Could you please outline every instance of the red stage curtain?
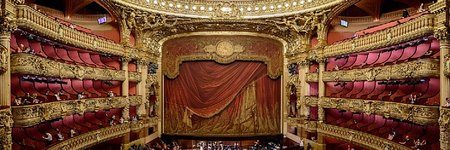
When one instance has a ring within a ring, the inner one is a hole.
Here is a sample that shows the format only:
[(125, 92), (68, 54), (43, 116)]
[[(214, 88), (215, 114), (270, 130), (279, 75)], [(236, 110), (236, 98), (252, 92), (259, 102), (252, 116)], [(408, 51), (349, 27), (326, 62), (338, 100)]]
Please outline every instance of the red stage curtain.
[[(165, 108), (165, 132), (178, 134), (189, 133), (195, 134), (199, 133), (222, 134), (255, 133), (267, 133), (275, 134), (279, 132), (280, 109), (281, 94), (280, 79), (275, 80), (271, 79), (267, 76), (267, 68), (265, 64), (260, 62), (248, 62), (240, 61), (225, 65), (219, 64), (212, 61), (197, 61), (195, 62), (185, 62), (180, 67), (180, 73), (178, 77), (172, 80), (166, 77), (164, 82)], [(191, 123), (184, 122), (187, 113), (189, 114)], [(251, 101), (246, 95), (255, 95)], [(248, 91), (255, 91), (251, 94)]]

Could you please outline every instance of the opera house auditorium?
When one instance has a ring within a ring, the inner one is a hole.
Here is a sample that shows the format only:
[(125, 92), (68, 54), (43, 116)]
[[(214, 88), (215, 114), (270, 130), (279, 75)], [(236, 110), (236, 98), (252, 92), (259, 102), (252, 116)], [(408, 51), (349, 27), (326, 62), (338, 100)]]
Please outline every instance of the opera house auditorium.
[(450, 0), (0, 0), (0, 150), (372, 150), (450, 150)]

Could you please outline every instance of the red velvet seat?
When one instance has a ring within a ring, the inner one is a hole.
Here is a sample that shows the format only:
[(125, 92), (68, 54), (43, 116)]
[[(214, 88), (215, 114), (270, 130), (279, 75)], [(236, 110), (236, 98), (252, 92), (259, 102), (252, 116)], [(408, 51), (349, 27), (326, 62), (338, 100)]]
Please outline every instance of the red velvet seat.
[(350, 67), (350, 69), (359, 68), (360, 68), (365, 65), (365, 61), (366, 62), (368, 58), (368, 54), (357, 54), (355, 63)]
[(342, 97), (349, 98), (355, 98), (358, 93), (362, 92), (364, 85), (365, 84), (364, 81), (356, 81), (358, 82), (353, 82), (353, 87), (352, 91), (349, 92), (342, 96)]
[(375, 87), (377, 83), (373, 81), (368, 81), (364, 82), (364, 87), (362, 91), (356, 95), (356, 98), (361, 99), (367, 99), (367, 96), (372, 93), (375, 89)]
[(357, 60), (357, 55), (352, 55), (348, 57), (347, 60), (346, 64), (341, 67), (341, 69), (346, 70), (353, 66), (353, 64), (354, 66)]

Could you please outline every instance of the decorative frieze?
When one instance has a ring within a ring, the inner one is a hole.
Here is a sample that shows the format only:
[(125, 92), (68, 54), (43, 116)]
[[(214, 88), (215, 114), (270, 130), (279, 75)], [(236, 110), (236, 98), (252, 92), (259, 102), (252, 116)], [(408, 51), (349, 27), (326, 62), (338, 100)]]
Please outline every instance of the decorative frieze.
[(349, 111), (357, 113), (363, 113), (379, 115), (383, 116), (387, 118), (393, 118), (398, 119), (402, 121), (409, 121), (420, 125), (437, 124), (439, 117), (439, 106), (433, 106), (417, 105), (400, 103), (392, 102), (381, 101), (371, 100), (353, 99), (339, 98), (330, 98), (322, 97), (319, 104), (321, 107), (326, 108), (336, 109)]
[(12, 73), (29, 74), (35, 75), (56, 77), (65, 78), (89, 79), (100, 80), (117, 80), (121, 81), (125, 80), (125, 71), (121, 70), (116, 70), (96, 68), (91, 67), (68, 64), (47, 59), (34, 55), (22, 53), (11, 55), (11, 67)]
[(65, 116), (76, 114), (81, 114), (85, 112), (90, 112), (114, 108), (121, 108), (129, 106), (136, 106), (142, 104), (141, 96), (129, 96), (129, 103), (127, 103), (127, 97), (100, 98), (96, 98), (77, 100), (55, 101), (57, 102), (44, 103), (33, 105), (16, 106), (12, 106), (12, 112), (15, 126), (26, 127), (35, 125), (45, 121), (61, 118)]
[(439, 61), (434, 59), (421, 59), (419, 60), (411, 61), (394, 65), (389, 65), (377, 67), (360, 69), (346, 70), (332, 71), (328, 71), (323, 73), (323, 81), (369, 81), (380, 80), (403, 79), (410, 78), (433, 77), (439, 77)]
[(334, 137), (351, 142), (352, 143), (357, 143), (357, 144), (369, 149), (384, 150), (409, 150), (410, 148), (400, 144), (394, 142), (387, 139), (366, 133), (350, 129), (327, 124), (319, 123), (317, 129), (318, 132), (325, 135)]

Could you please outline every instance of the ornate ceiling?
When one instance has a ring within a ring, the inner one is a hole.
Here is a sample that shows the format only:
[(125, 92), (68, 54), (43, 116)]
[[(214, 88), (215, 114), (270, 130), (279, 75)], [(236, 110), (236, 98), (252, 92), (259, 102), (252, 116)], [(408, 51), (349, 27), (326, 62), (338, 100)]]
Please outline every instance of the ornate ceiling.
[(156, 13), (176, 16), (183, 17), (198, 18), (221, 19), (255, 19), (262, 18), (277, 17), (309, 12), (317, 10), (330, 8), (349, 0), (193, 0), (195, 1), (189, 0), (109, 0), (123, 6), (131, 7), (145, 11)]

